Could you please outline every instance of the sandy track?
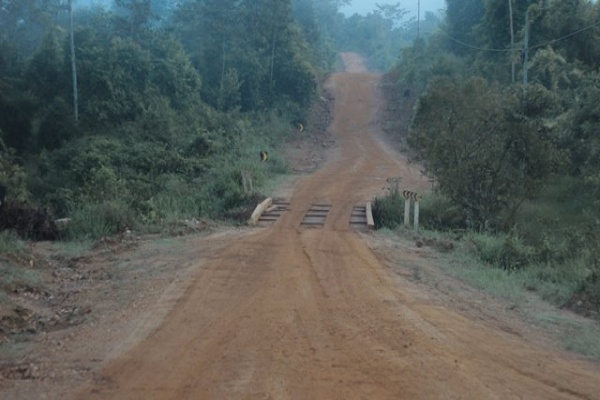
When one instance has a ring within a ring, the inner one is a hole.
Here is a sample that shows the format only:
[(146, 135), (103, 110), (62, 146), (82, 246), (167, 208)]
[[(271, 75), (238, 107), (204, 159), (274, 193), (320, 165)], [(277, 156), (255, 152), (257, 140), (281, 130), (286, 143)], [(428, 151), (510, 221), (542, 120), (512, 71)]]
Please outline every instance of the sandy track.
[[(438, 305), (423, 302), (402, 287), (402, 281), (380, 263), (358, 234), (348, 228), (352, 206), (367, 200), (382, 189), (388, 176), (403, 176), (403, 187), (421, 189), (427, 186), (417, 170), (382, 148), (369, 125), (376, 109), (375, 90), (379, 77), (365, 72), (353, 55), (344, 55), (349, 72), (334, 75), (329, 82), (336, 99), (332, 130), (338, 144), (337, 155), (322, 170), (299, 181), (291, 199), (291, 209), (274, 225), (231, 243), (221, 254), (198, 271), (181, 300), (159, 328), (104, 369), (101, 380), (74, 396), (79, 399), (512, 399), (600, 399), (600, 371), (582, 362), (564, 359), (513, 336), (492, 329)], [(324, 228), (301, 229), (302, 218), (313, 202), (332, 204)]]

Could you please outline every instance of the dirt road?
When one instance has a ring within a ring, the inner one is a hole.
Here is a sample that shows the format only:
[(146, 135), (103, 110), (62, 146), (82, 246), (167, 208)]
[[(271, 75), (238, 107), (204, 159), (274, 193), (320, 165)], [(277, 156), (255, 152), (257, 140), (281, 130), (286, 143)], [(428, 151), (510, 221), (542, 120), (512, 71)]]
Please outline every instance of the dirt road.
[[(98, 383), (77, 393), (76, 399), (527, 399), (600, 399), (600, 371), (582, 362), (563, 359), (507, 333), (499, 332), (438, 305), (423, 303), (402, 287), (402, 281), (379, 262), (358, 234), (348, 227), (352, 206), (365, 201), (381, 190), (387, 177), (403, 176), (403, 187), (418, 189), (427, 187), (418, 170), (384, 149), (370, 126), (375, 109), (375, 90), (379, 77), (365, 72), (354, 57), (346, 54), (347, 72), (333, 75), (329, 83), (336, 99), (332, 130), (338, 145), (335, 156), (322, 170), (299, 181), (290, 200), (290, 209), (272, 226), (232, 242), (220, 255), (200, 269), (176, 307), (152, 334), (106, 366)], [(306, 212), (314, 203), (331, 205), (324, 226), (310, 229), (300, 226)]]

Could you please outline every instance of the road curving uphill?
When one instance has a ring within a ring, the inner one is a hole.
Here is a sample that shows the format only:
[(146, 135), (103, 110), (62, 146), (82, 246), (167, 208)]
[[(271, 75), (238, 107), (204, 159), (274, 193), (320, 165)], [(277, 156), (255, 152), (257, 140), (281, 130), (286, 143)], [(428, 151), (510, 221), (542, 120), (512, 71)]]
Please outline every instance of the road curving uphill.
[[(401, 176), (403, 184), (412, 190), (425, 190), (429, 184), (417, 169), (384, 148), (371, 127), (377, 103), (375, 93), (380, 76), (366, 72), (354, 55), (345, 54), (347, 71), (333, 75), (328, 83), (336, 98), (332, 131), (338, 145), (334, 156), (321, 170), (298, 181), (285, 211), (273, 224), (230, 243), (222, 253), (199, 268), (177, 306), (149, 336), (106, 365), (97, 383), (76, 393), (74, 399), (448, 399), (600, 399), (600, 370), (580, 360), (564, 359), (540, 347), (435, 304), (425, 303), (405, 290), (397, 276), (383, 266), (349, 223), (355, 205), (368, 202), (385, 184), (386, 178)], [(323, 221), (313, 226), (303, 224), (309, 210), (314, 220)]]

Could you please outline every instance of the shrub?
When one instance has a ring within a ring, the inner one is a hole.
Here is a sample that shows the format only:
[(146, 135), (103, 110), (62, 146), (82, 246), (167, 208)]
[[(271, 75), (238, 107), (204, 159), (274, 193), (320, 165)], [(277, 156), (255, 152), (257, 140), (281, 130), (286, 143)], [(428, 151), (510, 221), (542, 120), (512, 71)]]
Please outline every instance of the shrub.
[[(512, 224), (514, 214), (524, 200), (532, 197), (537, 191), (543, 179), (556, 168), (558, 156), (549, 139), (537, 122), (522, 115), (518, 95), (504, 92), (480, 78), (473, 78), (465, 83), (449, 79), (439, 79), (433, 82), (426, 93), (419, 98), (408, 141), (415, 151), (418, 159), (422, 160), (429, 174), (435, 177), (441, 191), (465, 211), (473, 228), (492, 230)], [(504, 222), (497, 219), (502, 211), (507, 212)]]
[(0, 232), (0, 254), (11, 253), (16, 253), (22, 249), (23, 245), (15, 233), (12, 231), (5, 230), (5, 231)]
[(128, 228), (133, 228), (135, 225), (135, 216), (132, 210), (128, 206), (121, 202), (117, 201), (112, 201), (101, 203), (88, 203), (73, 211), (71, 221), (66, 232), (67, 237), (71, 239), (80, 239), (84, 238), (93, 239), (97, 239), (122, 232)]
[(58, 235), (58, 230), (54, 222), (54, 218), (47, 210), (36, 208), (25, 203), (9, 201), (2, 205), (0, 215), (0, 230), (7, 229), (13, 230), (20, 237), (24, 239), (39, 240), (55, 240)]
[(404, 217), (404, 199), (401, 195), (398, 190), (393, 190), (383, 197), (376, 197), (373, 202), (373, 206), (372, 211), (376, 229), (385, 228), (394, 229), (403, 223)]
[(500, 234), (496, 236), (492, 236), (480, 234), (476, 234), (472, 239), (480, 259), (485, 262), (508, 271), (512, 271), (522, 269), (534, 260), (535, 251), (532, 247), (525, 244), (519, 236), (515, 235), (506, 235)]
[(594, 309), (596, 317), (600, 317), (600, 258), (598, 255), (597, 251), (590, 252), (587, 258), (587, 268), (589, 273), (585, 280), (581, 284), (575, 294), (576, 297), (581, 297), (588, 303), (588, 307)]
[(182, 177), (175, 175), (170, 175), (159, 179), (164, 182), (160, 187), (160, 190), (145, 203), (147, 209), (145, 210), (144, 215), (147, 222), (153, 222), (165, 220), (168, 222), (175, 221), (179, 219), (199, 217), (202, 213), (201, 207), (202, 199), (202, 192), (201, 183), (187, 182)]
[(458, 206), (447, 197), (439, 193), (433, 193), (424, 197), (420, 206), (420, 220), (424, 228), (432, 230), (437, 230), (444, 231), (456, 229), (467, 229), (467, 217), (463, 209)]

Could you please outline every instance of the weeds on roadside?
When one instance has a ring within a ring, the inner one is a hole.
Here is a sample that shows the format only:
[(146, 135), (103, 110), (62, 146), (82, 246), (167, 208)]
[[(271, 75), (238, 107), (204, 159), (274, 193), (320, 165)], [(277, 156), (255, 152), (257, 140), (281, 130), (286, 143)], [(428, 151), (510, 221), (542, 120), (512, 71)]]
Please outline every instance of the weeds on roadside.
[(116, 201), (111, 202), (85, 204), (73, 211), (71, 222), (69, 224), (66, 233), (66, 237), (71, 240), (78, 239), (97, 239), (122, 232), (127, 228), (133, 228), (135, 224), (135, 217), (132, 210), (126, 204)]
[[(597, 255), (600, 251), (598, 232), (598, 215), (592, 214), (590, 206), (596, 200), (581, 195), (574, 201), (567, 201), (573, 193), (581, 191), (580, 182), (574, 179), (562, 178), (545, 188), (540, 199), (526, 203), (517, 217), (518, 224), (509, 232), (477, 232), (467, 229), (468, 224), (464, 214), (446, 198), (438, 193), (427, 195), (421, 203), (421, 227), (426, 230), (443, 232), (449, 240), (461, 240), (467, 252), (479, 260), (479, 266), (462, 269), (462, 276), (475, 286), (509, 299), (516, 298), (515, 292), (523, 289), (537, 293), (543, 299), (559, 307), (566, 306), (586, 315), (600, 317), (600, 259)], [(391, 193), (374, 201), (374, 215), (376, 226), (394, 229), (402, 223), (404, 202), (399, 192)]]
[(38, 285), (41, 279), (40, 272), (36, 270), (3, 262), (0, 262), (0, 290), (5, 292), (14, 290), (17, 287), (21, 286), (34, 287)]
[(386, 228), (391, 229), (395, 229), (403, 223), (404, 207), (404, 199), (398, 189), (394, 189), (384, 196), (375, 198), (373, 202), (372, 211), (376, 229)]
[(0, 232), (0, 254), (11, 253), (16, 253), (23, 248), (23, 244), (19, 239), (13, 232), (5, 230), (5, 231)]

